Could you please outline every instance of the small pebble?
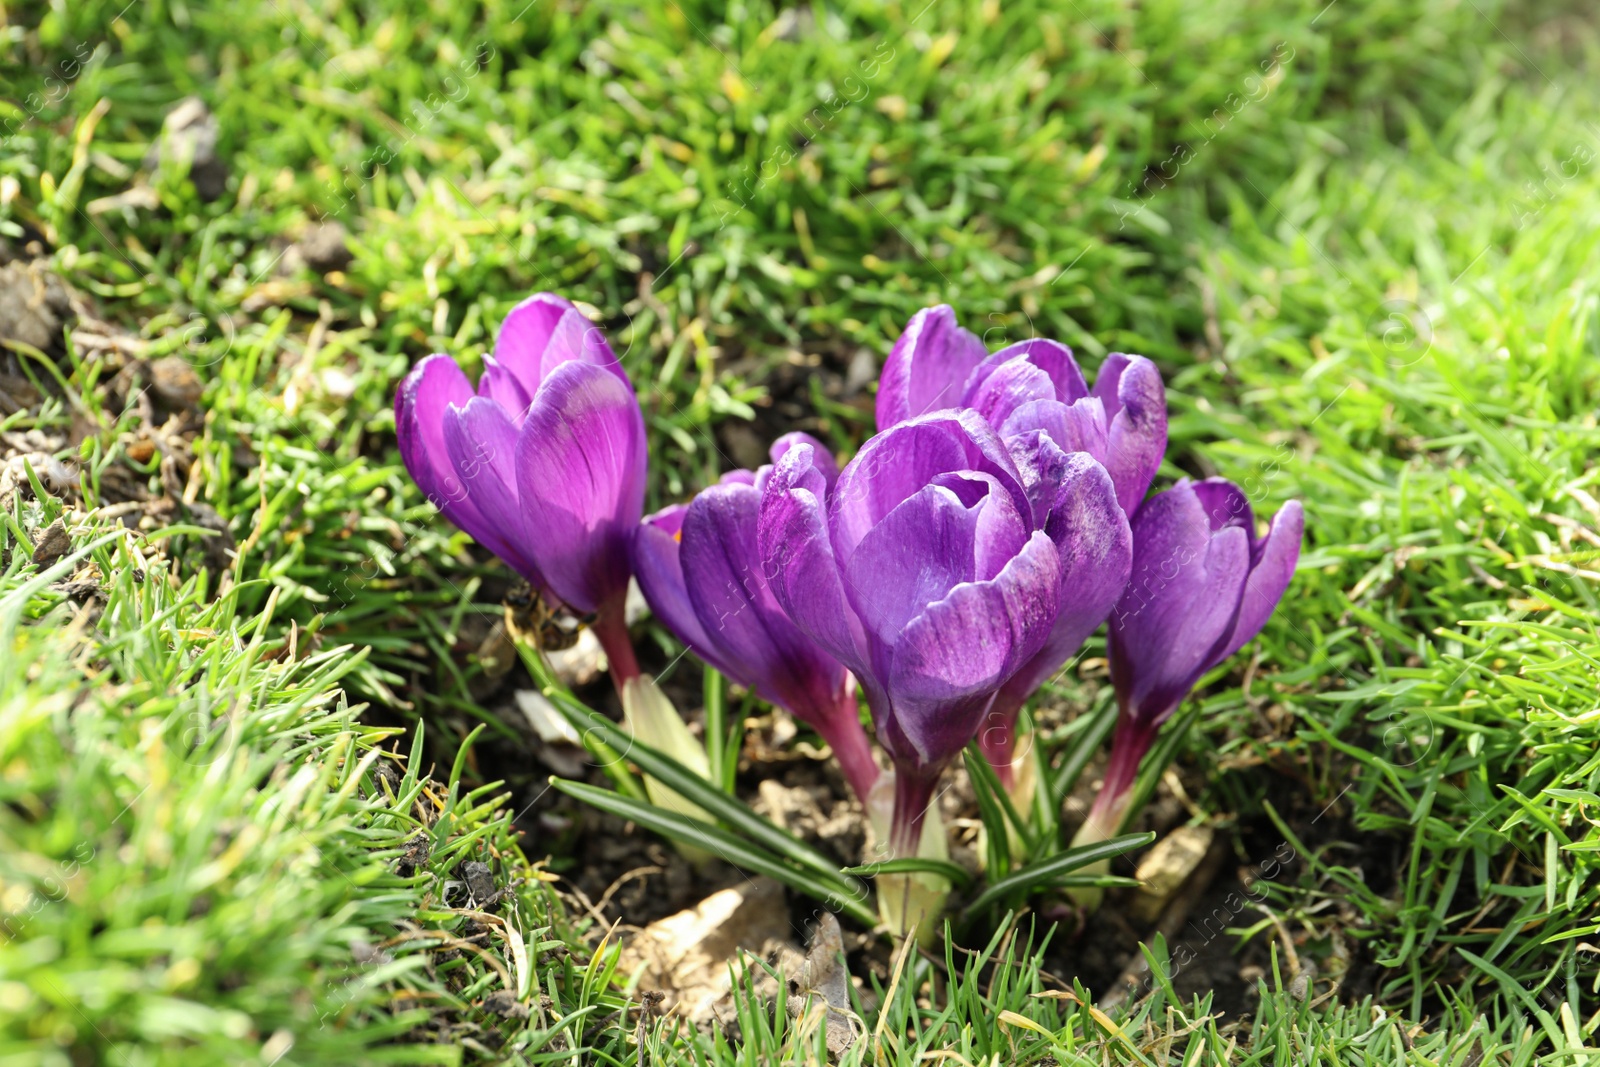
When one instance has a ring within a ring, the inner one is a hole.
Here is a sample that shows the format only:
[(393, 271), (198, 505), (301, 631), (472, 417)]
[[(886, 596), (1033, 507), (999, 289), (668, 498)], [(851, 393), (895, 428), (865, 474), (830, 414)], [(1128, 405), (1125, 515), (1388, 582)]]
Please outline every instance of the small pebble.
[(157, 398), (170, 407), (180, 409), (192, 407), (197, 404), (203, 394), (203, 386), (191, 365), (180, 357), (168, 356), (153, 361), (150, 366), (151, 381), (150, 388)]
[(229, 166), (216, 154), (220, 129), (216, 118), (199, 97), (189, 97), (179, 103), (165, 118), (160, 137), (148, 154), (145, 162), (147, 167), (158, 167), (163, 161), (188, 162), (188, 176), (201, 200), (208, 202), (218, 199), (225, 190)]

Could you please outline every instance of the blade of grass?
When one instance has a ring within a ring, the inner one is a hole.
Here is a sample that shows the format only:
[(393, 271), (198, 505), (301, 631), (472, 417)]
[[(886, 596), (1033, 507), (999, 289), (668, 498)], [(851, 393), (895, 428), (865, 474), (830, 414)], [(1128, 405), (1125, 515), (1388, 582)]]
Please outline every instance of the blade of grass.
[(1090, 864), (1109, 859), (1149, 844), (1156, 839), (1153, 832), (1122, 835), (1089, 845), (1069, 849), (1045, 861), (1029, 865), (1006, 877), (993, 882), (963, 910), (963, 917), (973, 915), (1014, 894), (1021, 894), (1056, 884), (1058, 879)]
[(727, 793), (733, 793), (733, 783), (726, 775), (725, 751), (727, 746), (726, 705), (726, 683), (720, 672), (708, 666), (704, 670), (703, 685), (703, 697), (705, 713), (705, 724), (704, 733), (708, 762), (713, 785)]
[(965, 751), (962, 759), (968, 764), (969, 776), (974, 784), (974, 791), (984, 832), (984, 867), (988, 878), (1004, 878), (1010, 871), (1010, 849), (1005, 815), (992, 791), (977, 786), (978, 776), (971, 772), (972, 757)]
[(1025, 822), (1017, 811), (1009, 794), (1000, 781), (996, 773), (974, 741), (963, 751), (963, 758), (975, 789), (979, 792), (989, 791), (994, 800), (1023, 841), (1027, 852), (1031, 855), (1037, 846), (1037, 838), (1032, 827)]
[(1076, 742), (1066, 753), (1050, 778), (1050, 787), (1054, 802), (1054, 807), (1058, 810), (1076, 784), (1085, 768), (1108, 739), (1115, 724), (1117, 709), (1114, 703), (1108, 702), (1105, 707), (1091, 716), (1089, 722)]

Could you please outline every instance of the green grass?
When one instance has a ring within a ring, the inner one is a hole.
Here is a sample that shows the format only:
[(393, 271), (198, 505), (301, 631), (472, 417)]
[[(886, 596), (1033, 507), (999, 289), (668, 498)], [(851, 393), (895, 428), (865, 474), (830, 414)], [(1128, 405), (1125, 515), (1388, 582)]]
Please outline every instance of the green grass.
[[(463, 787), (460, 766), (439, 780), (383, 745), (395, 731), (363, 726), (339, 689), (366, 655), (344, 646), (296, 659), (274, 655), (272, 611), (242, 616), (232, 594), (208, 602), (198, 581), (172, 582), (155, 540), (112, 533), (97, 537), (48, 572), (27, 576), (23, 542), (0, 534), (0, 549), (13, 559), (0, 581), (0, 638), (9, 652), (0, 677), (0, 841), (4, 846), (4, 938), (0, 948), (0, 1063), (291, 1063), (460, 1063), (460, 1050), (440, 1045), (377, 1048), (446, 1018), (479, 1047), (498, 1027), (479, 1002), (502, 985), (525, 997), (535, 978), (553, 1006), (508, 1043), (513, 1048), (572, 1035), (588, 1016), (620, 1006), (601, 968), (578, 965), (567, 952), (582, 936), (541, 874), (522, 857), (496, 786)], [(50, 586), (81, 566), (95, 570), (106, 594), (99, 620), (69, 610)], [(465, 898), (456, 865), (484, 861), (512, 891), (498, 907)], [(491, 928), (478, 947), (486, 967), (462, 952), (472, 922)], [(532, 970), (553, 949), (565, 957)]]
[[(1179, 756), (1213, 820), (1290, 843), (1306, 861), (1267, 890), (1285, 935), (1250, 912), (1239, 930), (1291, 944), (1322, 979), (1302, 1001), (1283, 958), (1246, 1030), (1161, 986), (1107, 1022), (1052, 990), (1014, 940), (979, 977), (912, 960), (851, 1061), (911, 1063), (919, 1051), (1020, 1063), (1578, 1063), (1598, 1040), (1600, 755), (1596, 327), (1600, 170), (1595, 32), (1580, 4), (1339, 0), (1335, 3), (958, 2), (781, 10), (772, 4), (358, 4), (89, 3), (8, 7), (1, 51), (0, 226), (47, 237), (54, 266), (117, 324), (197, 366), (206, 389), (184, 486), (225, 521), (240, 552), (227, 573), (205, 570), (205, 536), (192, 525), (121, 533), (93, 508), (119, 471), (160, 492), (160, 464), (126, 457), (140, 418), (105, 397), (115, 370), (76, 350), (58, 366), (13, 352), (52, 397), (0, 421), (0, 429), (66, 434), (90, 476), (89, 500), (0, 500), (0, 1063), (506, 1062), (685, 1063), (806, 1062), (821, 1035), (753, 998), (739, 1008), (742, 1043), (639, 1024), (612, 975), (615, 947), (538, 874), (542, 847), (511, 826), (532, 782), (489, 783), (464, 744), (516, 746), (517, 728), (475, 698), (474, 637), (494, 615), (500, 571), (432, 513), (397, 463), (389, 401), (406, 367), (433, 349), (475, 362), (505, 310), (532, 289), (555, 288), (595, 307), (641, 390), (653, 439), (652, 504), (680, 499), (767, 439), (796, 424), (852, 449), (870, 429), (870, 396), (841, 384), (859, 350), (880, 358), (912, 310), (946, 300), (993, 345), (1035, 332), (1068, 340), (1091, 366), (1112, 349), (1149, 353), (1165, 371), (1174, 418), (1168, 471), (1232, 476), (1263, 510), (1305, 499), (1309, 542), (1294, 589), (1261, 639), (1203, 689), (1204, 715)], [(212, 105), (233, 177), (210, 205), (172, 168), (149, 175), (160, 208), (107, 207), (132, 184), (168, 108), (190, 93)], [(27, 558), (62, 507), (105, 592), (98, 615), (79, 616)], [(469, 857), (520, 883), (476, 951), (441, 960), (463, 929), (456, 864)], [(287, 243), (325, 217), (347, 225), (355, 258), (341, 276), (280, 272)], [(1322, 997), (1353, 959), (1370, 969), (1371, 998)], [(1055, 698), (1087, 706), (1106, 697), (1093, 670), (1065, 681)], [(509, 979), (529, 1018), (486, 1015), (483, 998)], [(430, 858), (404, 878), (396, 862), (420, 831)]]

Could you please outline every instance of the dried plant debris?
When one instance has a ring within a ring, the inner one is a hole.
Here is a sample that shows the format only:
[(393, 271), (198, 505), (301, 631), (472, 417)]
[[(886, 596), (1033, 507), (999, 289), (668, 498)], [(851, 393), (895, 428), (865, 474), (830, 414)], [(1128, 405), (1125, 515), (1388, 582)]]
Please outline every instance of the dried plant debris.
[(849, 994), (850, 979), (845, 964), (845, 953), (841, 928), (837, 919), (831, 912), (820, 912), (812, 942), (798, 977), (790, 980), (786, 1003), (789, 1014), (797, 1018), (810, 1018), (814, 1012), (822, 1017), (826, 1030), (826, 1043), (831, 1055), (837, 1060), (851, 1047), (859, 1033), (860, 1022), (851, 1009)]
[(650, 924), (625, 943), (620, 963), (623, 972), (640, 974), (641, 987), (667, 993), (667, 1005), (698, 1024), (719, 1015), (732, 987), (730, 963), (736, 962), (741, 950), (764, 957), (781, 955), (785, 950), (798, 955), (789, 941), (791, 931), (782, 886), (765, 877), (743, 880), (740, 884), (715, 892), (695, 906)]
[[(74, 322), (75, 316), (71, 295), (65, 283), (40, 260), (23, 261), (19, 260), (0, 266), (0, 341), (14, 341), (45, 353), (62, 352), (63, 330)], [(5, 380), (0, 378), (0, 388), (4, 388)]]
[(502, 897), (504, 891), (496, 886), (490, 866), (480, 861), (470, 860), (460, 863), (455, 870), (456, 877), (466, 889), (468, 906), (480, 910), (492, 909)]
[(1188, 881), (1211, 847), (1215, 836), (1211, 828), (1204, 826), (1181, 826), (1160, 840), (1140, 862), (1135, 875), (1141, 886), (1134, 892), (1129, 911), (1137, 920), (1149, 922), (1160, 916), (1170, 901)]
[[(200, 527), (206, 534), (187, 533), (161, 541), (152, 551), (206, 570), (217, 580), (211, 588), (220, 593), (234, 564), (236, 543), (229, 523), (215, 508), (188, 493), (194, 441), (204, 428), (197, 406), (204, 390), (196, 369), (177, 355), (143, 360), (147, 344), (100, 318), (89, 302), (36, 259), (0, 265), (0, 277), (12, 283), (0, 289), (0, 327), (16, 323), (19, 306), (32, 316), (23, 327), (37, 332), (8, 346), (0, 336), (0, 417), (11, 416), (12, 429), (0, 430), (0, 509), (43, 495), (65, 508), (54, 523), (30, 533), (36, 564), (48, 567), (71, 550), (67, 531), (85, 523), (112, 522), (146, 534), (179, 525)], [(68, 342), (79, 355), (95, 364), (96, 392), (82, 397), (63, 392), (55, 372), (37, 373), (35, 348), (54, 360), (61, 357), (60, 333), (71, 326)], [(114, 441), (113, 461), (96, 468), (96, 508), (86, 511), (79, 454), (85, 441)], [(56, 587), (75, 601), (86, 602), (100, 595), (99, 574), (83, 573)], [(42, 322), (56, 335), (56, 343), (46, 349)], [(60, 404), (67, 416), (47, 416), (50, 404)]]
[(77, 477), (73, 469), (54, 454), (62, 449), (56, 445), (60, 438), (34, 431), (23, 434), (0, 432), (0, 507), (6, 507), (18, 492), (32, 496), (32, 487), (28, 472), (31, 468), (33, 475), (47, 492), (65, 498), (76, 492)]
[(527, 1007), (518, 1001), (513, 991), (501, 989), (488, 994), (478, 1006), (486, 1013), (504, 1018), (525, 1019), (529, 1014)]
[(176, 356), (167, 356), (149, 362), (148, 369), (149, 388), (159, 402), (169, 410), (179, 410), (191, 408), (199, 402), (203, 393), (203, 386), (194, 368), (188, 361)]

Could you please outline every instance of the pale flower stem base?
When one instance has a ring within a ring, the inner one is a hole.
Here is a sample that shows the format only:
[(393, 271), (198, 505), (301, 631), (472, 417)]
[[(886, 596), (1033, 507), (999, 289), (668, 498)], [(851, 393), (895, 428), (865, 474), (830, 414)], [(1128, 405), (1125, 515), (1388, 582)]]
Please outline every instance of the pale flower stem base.
[[(1018, 815), (1031, 829), (1035, 829), (1035, 795), (1039, 780), (1037, 755), (1031, 744), (1027, 743), (1031, 739), (1024, 735), (1006, 775), (1002, 779), (1009, 799)], [(1027, 856), (1026, 842), (1007, 818), (1007, 836), (1009, 853), (1014, 863), (1021, 863)], [(986, 855), (985, 842), (979, 837), (979, 856)]]
[(949, 881), (937, 875), (920, 873), (882, 874), (876, 880), (880, 918), (898, 943), (912, 936), (920, 946), (936, 945), (940, 934), (940, 922), (951, 888)]
[[(673, 759), (710, 781), (709, 761), (703, 746), (691, 733), (681, 717), (650, 675), (637, 674), (620, 685), (625, 724), (631, 738)], [(652, 805), (704, 821), (713, 821), (704, 810), (650, 776), (644, 776), (645, 788)], [(675, 843), (681, 854), (698, 866), (712, 858), (703, 850)], [(628, 753), (624, 752), (619, 755), (625, 759)]]
[(1011, 780), (1007, 788), (1008, 795), (1021, 818), (1031, 823), (1035, 811), (1036, 795), (1041, 776), (1037, 751), (1029, 738), (1022, 751), (1014, 757), (1011, 767)]
[[(897, 942), (911, 936), (924, 946), (936, 943), (940, 933), (940, 923), (951, 888), (949, 881), (939, 875), (918, 872), (878, 875), (875, 879), (879, 916)], [(898, 854), (891, 844), (891, 823), (895, 793), (895, 773), (891, 770), (882, 773), (872, 787), (866, 804), (871, 832), (864, 859), (866, 863), (897, 858)], [(918, 857), (949, 860), (947, 834), (935, 804), (929, 804), (922, 822), (920, 840), (915, 853)]]
[[(1097, 802), (1071, 842), (1071, 848), (1095, 844), (1116, 836), (1126, 810), (1129, 794), (1125, 792), (1116, 802), (1103, 807)], [(1099, 887), (1074, 887), (1066, 890), (1068, 897), (1076, 904), (1092, 914), (1103, 902), (1104, 890)], [(1105, 859), (1073, 872), (1084, 875), (1105, 875), (1110, 873), (1110, 859)]]

